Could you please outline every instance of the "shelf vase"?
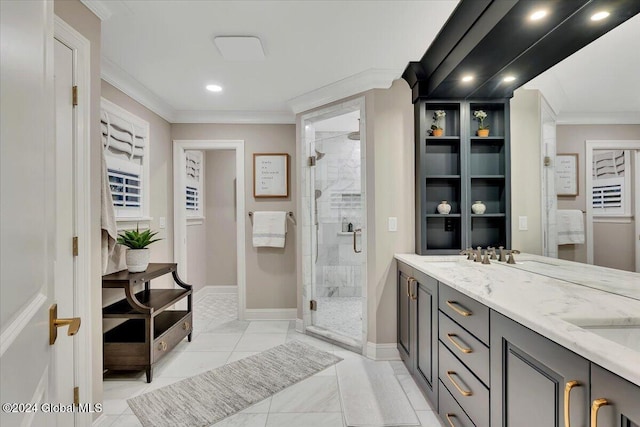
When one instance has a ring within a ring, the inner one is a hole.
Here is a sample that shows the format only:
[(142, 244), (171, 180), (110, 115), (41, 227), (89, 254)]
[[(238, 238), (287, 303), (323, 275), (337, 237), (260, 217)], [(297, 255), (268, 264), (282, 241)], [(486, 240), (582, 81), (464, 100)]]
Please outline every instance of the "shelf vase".
[(433, 129), (432, 132), (432, 136), (436, 137), (440, 137), (443, 136), (443, 129), (439, 129), (439, 128), (437, 129)]
[(126, 261), (127, 267), (129, 272), (133, 273), (142, 272), (146, 270), (149, 263), (150, 253), (149, 249), (133, 249), (129, 248), (126, 252)]
[(478, 129), (477, 132), (477, 136), (480, 137), (488, 137), (489, 135), (489, 129)]
[(484, 214), (486, 210), (486, 205), (481, 201), (475, 201), (472, 205), (472, 212), (475, 214)]
[(449, 214), (451, 211), (451, 206), (447, 201), (443, 200), (437, 207), (437, 210), (439, 214)]

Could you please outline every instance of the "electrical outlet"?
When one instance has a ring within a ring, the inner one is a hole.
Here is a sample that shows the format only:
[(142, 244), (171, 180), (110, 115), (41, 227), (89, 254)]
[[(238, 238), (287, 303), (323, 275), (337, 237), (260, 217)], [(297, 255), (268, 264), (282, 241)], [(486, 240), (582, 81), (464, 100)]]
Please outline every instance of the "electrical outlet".
[(449, 232), (454, 231), (454, 229), (453, 220), (449, 218), (445, 218), (445, 224), (444, 229)]
[(397, 217), (389, 217), (388, 220), (388, 231), (391, 232), (397, 232), (397, 228), (398, 224), (397, 221)]
[(528, 217), (526, 216), (519, 216), (519, 229), (520, 231), (524, 231), (528, 230)]

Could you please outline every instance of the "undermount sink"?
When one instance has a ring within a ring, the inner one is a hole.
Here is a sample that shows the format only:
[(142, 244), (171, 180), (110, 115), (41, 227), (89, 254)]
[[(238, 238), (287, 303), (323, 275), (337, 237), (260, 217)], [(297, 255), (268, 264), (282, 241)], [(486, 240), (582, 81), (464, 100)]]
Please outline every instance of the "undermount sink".
[(640, 318), (635, 318), (631, 319), (623, 319), (623, 322), (612, 321), (608, 319), (586, 319), (574, 320), (564, 319), (568, 322), (608, 340), (612, 341), (631, 349), (640, 352)]

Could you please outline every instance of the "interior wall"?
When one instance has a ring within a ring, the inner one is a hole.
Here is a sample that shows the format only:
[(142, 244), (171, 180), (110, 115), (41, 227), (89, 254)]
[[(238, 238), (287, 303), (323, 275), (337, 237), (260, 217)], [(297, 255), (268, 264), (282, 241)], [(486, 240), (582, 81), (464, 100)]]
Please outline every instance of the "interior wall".
[[(541, 93), (537, 90), (517, 89), (510, 101), (511, 155), (511, 178), (512, 248), (529, 253), (541, 255), (543, 250), (542, 233), (542, 205), (541, 146)], [(519, 216), (527, 216), (528, 230), (519, 230)]]
[(102, 379), (102, 307), (100, 221), (101, 156), (102, 150), (100, 124), (100, 114), (101, 81), (100, 77), (101, 45), (101, 21), (78, 0), (54, 0), (54, 13), (90, 41), (90, 115), (91, 123), (96, 125), (90, 128), (90, 187), (91, 235), (91, 256), (90, 267), (91, 281), (88, 285), (91, 290), (91, 323), (92, 329), (91, 333), (92, 369), (92, 402), (101, 402), (103, 394)]
[(212, 150), (206, 151), (205, 168), (205, 214), (207, 253), (205, 262), (206, 274), (206, 286), (222, 286), (237, 285), (237, 245), (236, 212), (236, 194), (235, 187), (236, 183), (235, 150)]
[(187, 223), (187, 243), (186, 247), (187, 255), (186, 260), (187, 262), (186, 275), (183, 279), (193, 287), (195, 293), (207, 285), (207, 269), (206, 265), (207, 253), (207, 225), (204, 219), (195, 223)]
[[(585, 164), (585, 140), (635, 140), (640, 139), (640, 125), (557, 125), (557, 154), (578, 153), (578, 196), (573, 197), (567, 196), (558, 197), (558, 209), (575, 209), (586, 211), (586, 172), (591, 172), (591, 167)], [(633, 237), (635, 233), (634, 223), (624, 224), (601, 223), (595, 222), (594, 227), (594, 264), (631, 271), (635, 271), (635, 260), (633, 256), (635, 252)], [(559, 245), (559, 258), (586, 263), (586, 244), (581, 245)], [(630, 253), (631, 257), (622, 254), (623, 252)]]
[[(295, 126), (280, 124), (172, 124), (171, 129), (171, 140), (245, 140), (245, 209), (247, 213), (251, 211), (294, 211), (294, 217), (299, 218), (295, 206), (297, 191), (296, 171), (293, 167), (296, 152), (295, 141)], [(254, 248), (252, 244), (252, 224), (248, 215), (244, 218), (246, 235), (246, 296), (247, 310), (296, 308), (296, 239), (297, 227), (289, 220), (285, 248)], [(253, 196), (253, 153), (287, 153), (290, 157), (291, 167), (289, 197), (280, 199), (273, 198), (256, 200)]]

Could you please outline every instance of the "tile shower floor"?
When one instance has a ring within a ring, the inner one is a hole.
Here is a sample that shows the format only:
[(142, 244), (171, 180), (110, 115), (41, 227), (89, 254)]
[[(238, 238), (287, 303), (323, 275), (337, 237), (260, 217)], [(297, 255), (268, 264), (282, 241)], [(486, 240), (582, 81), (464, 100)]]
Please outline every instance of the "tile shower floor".
[(323, 328), (340, 333), (360, 341), (362, 340), (362, 309), (363, 299), (360, 297), (317, 297), (318, 308), (316, 314), (316, 320), (314, 324)]
[[(104, 413), (97, 427), (113, 427), (142, 426), (126, 404), (126, 399), (158, 388), (254, 354), (291, 340), (299, 340), (335, 354), (348, 361), (366, 361), (364, 357), (295, 331), (295, 321), (236, 321), (237, 296), (229, 294), (210, 294), (195, 301), (193, 342), (183, 341), (155, 367), (153, 383), (147, 385), (143, 371), (125, 377), (121, 375), (104, 379)], [(293, 386), (214, 425), (216, 427), (345, 427), (340, 390), (338, 386), (336, 367), (333, 366)], [(403, 362), (374, 362), (383, 371), (392, 368), (423, 427), (443, 427), (402, 363)], [(370, 408), (378, 403), (362, 401), (362, 405)], [(296, 398), (290, 399), (293, 392)]]

